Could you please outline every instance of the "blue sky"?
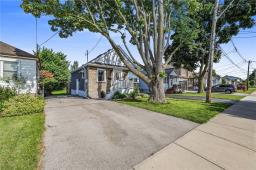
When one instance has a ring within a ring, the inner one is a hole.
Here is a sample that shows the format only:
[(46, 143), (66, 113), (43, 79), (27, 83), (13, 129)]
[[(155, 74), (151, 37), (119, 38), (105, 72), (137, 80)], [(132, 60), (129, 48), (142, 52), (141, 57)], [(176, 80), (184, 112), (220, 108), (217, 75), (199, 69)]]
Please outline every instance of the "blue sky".
[[(29, 14), (25, 14), (20, 7), (21, 1), (19, 0), (0, 0), (0, 40), (17, 47), (21, 49), (32, 53), (35, 48), (35, 37), (36, 33), (35, 28), (35, 18)], [(105, 38), (101, 38), (102, 37), (98, 34), (86, 31), (82, 32), (78, 32), (73, 34), (73, 36), (66, 39), (59, 38), (58, 36), (54, 36), (51, 40), (44, 44), (45, 47), (51, 48), (56, 51), (60, 51), (66, 54), (69, 61), (77, 60), (81, 64), (86, 62), (85, 52), (92, 49), (99, 40), (97, 47), (89, 54), (89, 59), (91, 59), (111, 48), (108, 42)], [(237, 53), (231, 52), (235, 50), (234, 49), (231, 43), (222, 46), (224, 50), (228, 53), (230, 58), (243, 69), (235, 68), (237, 67), (232, 65), (224, 56), (218, 64), (214, 64), (214, 68), (216, 69), (217, 73), (223, 76), (227, 74), (244, 78), (246, 77), (247, 64), (239, 57)], [(251, 28), (253, 29), (247, 30), (251, 33), (246, 32), (242, 32), (237, 36), (233, 38), (235, 44), (242, 55), (247, 59), (256, 60), (256, 27)], [(49, 38), (53, 33), (50, 29), (48, 23), (49, 17), (41, 17), (38, 21), (38, 43), (40, 44)], [(256, 63), (253, 63), (251, 70), (256, 67)], [(253, 37), (251, 38), (237, 38), (239, 37)]]

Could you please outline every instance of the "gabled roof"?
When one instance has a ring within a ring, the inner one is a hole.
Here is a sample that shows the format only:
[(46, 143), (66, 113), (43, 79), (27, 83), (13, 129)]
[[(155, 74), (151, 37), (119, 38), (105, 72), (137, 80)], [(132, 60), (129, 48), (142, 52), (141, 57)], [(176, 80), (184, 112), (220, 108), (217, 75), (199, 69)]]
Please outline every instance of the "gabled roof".
[(237, 80), (242, 80), (242, 79), (238, 77), (230, 76), (227, 75), (222, 78), (230, 80), (234, 81)]
[(27, 52), (17, 48), (1, 41), (0, 42), (0, 53), (1, 55), (5, 55), (9, 57), (18, 58), (27, 58), (36, 59), (36, 56), (33, 55)]
[(115, 67), (120, 68), (127, 69), (126, 67), (120, 59), (118, 55), (117, 55), (113, 49), (111, 49), (99, 55), (98, 56), (87, 63), (81, 66), (77, 69), (71, 73), (76, 72), (88, 66), (99, 67), (111, 68)]
[(177, 77), (177, 73), (176, 73), (174, 68), (167, 68), (166, 70), (165, 68), (165, 73), (170, 76)]

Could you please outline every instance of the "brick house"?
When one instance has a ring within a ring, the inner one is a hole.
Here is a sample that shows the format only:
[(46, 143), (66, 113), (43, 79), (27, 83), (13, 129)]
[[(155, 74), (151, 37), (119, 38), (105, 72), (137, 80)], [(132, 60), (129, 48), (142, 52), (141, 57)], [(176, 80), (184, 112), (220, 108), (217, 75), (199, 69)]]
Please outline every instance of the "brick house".
[(98, 56), (94, 59), (83, 65), (71, 73), (71, 95), (75, 95), (83, 97), (96, 98), (107, 98), (105, 99), (111, 98), (116, 91), (124, 92), (128, 92), (133, 89), (133, 82), (129, 80), (128, 75), (128, 70), (121, 61), (119, 57), (115, 53), (113, 50), (108, 50), (108, 51)]

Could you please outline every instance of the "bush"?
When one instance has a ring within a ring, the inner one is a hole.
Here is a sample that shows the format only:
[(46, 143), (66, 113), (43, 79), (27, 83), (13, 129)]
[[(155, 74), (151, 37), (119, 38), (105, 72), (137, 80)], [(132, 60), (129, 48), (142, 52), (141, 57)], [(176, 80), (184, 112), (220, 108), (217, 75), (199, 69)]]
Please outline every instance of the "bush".
[(41, 98), (26, 94), (22, 94), (24, 95), (19, 95), (9, 99), (9, 100), (4, 102), (4, 109), (2, 113), (2, 115), (7, 116), (19, 115), (23, 115), (30, 114), (39, 113), (43, 112), (44, 108), (44, 100)]
[(112, 98), (113, 99), (123, 99), (127, 97), (125, 94), (121, 93), (119, 91), (115, 92), (115, 93)]
[(139, 96), (141, 96), (143, 98), (149, 98), (149, 94), (144, 93), (140, 93)]
[(12, 97), (16, 95), (16, 90), (14, 88), (4, 87), (0, 87), (0, 112), (2, 111), (3, 105), (5, 101)]
[(137, 99), (136, 98), (139, 94), (139, 89), (138, 88), (134, 88), (134, 89), (130, 94), (129, 92), (129, 97), (133, 99)]

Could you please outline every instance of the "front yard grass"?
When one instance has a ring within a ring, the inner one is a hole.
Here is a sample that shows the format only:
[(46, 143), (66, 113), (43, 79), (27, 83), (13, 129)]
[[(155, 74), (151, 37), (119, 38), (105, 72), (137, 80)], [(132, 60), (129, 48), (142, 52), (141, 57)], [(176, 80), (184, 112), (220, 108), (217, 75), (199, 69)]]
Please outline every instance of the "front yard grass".
[[(244, 96), (235, 95), (231, 94), (219, 93), (212, 93), (212, 98), (221, 99), (231, 100), (236, 101), (240, 101)], [(204, 97), (207, 95), (204, 93), (196, 93), (186, 92), (188, 93), (176, 94), (171, 94), (170, 97), (173, 95), (173, 96), (177, 95), (178, 96), (195, 96), (200, 97)]]
[(256, 88), (249, 88), (249, 90), (248, 91), (238, 90), (237, 92), (239, 93), (250, 94), (254, 92), (255, 90), (256, 92)]
[(44, 128), (44, 114), (40, 113), (35, 114), (20, 116), (4, 117), (0, 117), (0, 169), (6, 170), (11, 169), (17, 169), (32, 170), (37, 168), (37, 165), (40, 158), (41, 139)]
[(60, 90), (51, 91), (53, 92), (50, 94), (55, 95), (67, 95), (67, 91), (65, 87), (64, 89)]
[(167, 99), (167, 103), (163, 104), (156, 104), (149, 102), (148, 102), (146, 98), (143, 98), (134, 100), (130, 99), (126, 99), (120, 100), (118, 102), (145, 109), (177, 117), (189, 120), (198, 123), (204, 123), (208, 121), (211, 118), (223, 111), (231, 105), (232, 104), (220, 103), (213, 103), (209, 104), (204, 102), (205, 101), (186, 100), (180, 99)]

